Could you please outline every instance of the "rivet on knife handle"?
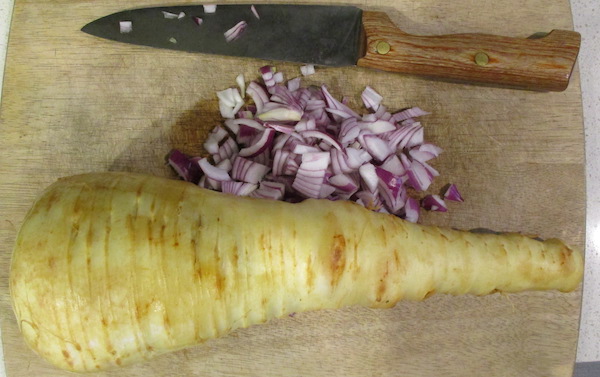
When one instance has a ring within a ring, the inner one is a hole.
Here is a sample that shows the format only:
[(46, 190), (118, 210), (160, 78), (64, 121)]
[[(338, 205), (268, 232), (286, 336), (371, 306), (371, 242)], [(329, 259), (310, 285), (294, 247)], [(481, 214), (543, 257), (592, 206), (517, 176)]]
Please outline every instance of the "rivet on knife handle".
[[(563, 30), (554, 30), (542, 38), (533, 39), (509, 37), (485, 34), (459, 34), (435, 36), (421, 36), (408, 34), (402, 31), (382, 12), (363, 11), (363, 26), (366, 39), (366, 54), (358, 60), (358, 65), (387, 71), (419, 75), (447, 80), (542, 91), (562, 91), (566, 89), (579, 52), (581, 37), (578, 32)], [(384, 53), (380, 45), (384, 40), (389, 49)]]

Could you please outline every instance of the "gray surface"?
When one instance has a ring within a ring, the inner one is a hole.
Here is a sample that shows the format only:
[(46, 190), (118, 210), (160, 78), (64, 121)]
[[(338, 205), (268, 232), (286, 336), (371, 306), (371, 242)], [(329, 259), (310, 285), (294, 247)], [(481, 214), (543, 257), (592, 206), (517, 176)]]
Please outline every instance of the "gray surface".
[(600, 362), (580, 362), (582, 363), (577, 363), (575, 368), (573, 377), (600, 377)]

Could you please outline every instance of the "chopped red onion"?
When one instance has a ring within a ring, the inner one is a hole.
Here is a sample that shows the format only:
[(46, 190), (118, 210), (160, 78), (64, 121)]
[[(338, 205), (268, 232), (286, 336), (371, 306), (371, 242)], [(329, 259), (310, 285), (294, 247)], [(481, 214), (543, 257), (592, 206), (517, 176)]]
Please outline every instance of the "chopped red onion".
[(240, 150), (239, 152), (239, 156), (244, 157), (254, 157), (260, 154), (270, 147), (273, 142), (275, 130), (271, 128), (267, 128), (261, 133), (259, 138), (254, 143), (247, 147)]
[(447, 211), (447, 207), (443, 199), (438, 195), (426, 195), (422, 200), (421, 206), (425, 209), (427, 210), (434, 211), (445, 212)]
[(200, 177), (200, 171), (198, 163), (193, 161), (192, 159), (183, 153), (178, 150), (172, 150), (168, 156), (168, 162), (171, 167), (176, 171), (178, 175), (186, 181), (197, 183)]
[(414, 198), (410, 197), (406, 200), (405, 207), (404, 206), (405, 214), (405, 219), (408, 221), (415, 223), (418, 221), (420, 212), (420, 205), (418, 200)]
[(408, 151), (411, 158), (417, 160), (421, 162), (425, 162), (437, 157), (438, 157), (442, 150), (438, 147), (432, 144), (428, 143), (424, 143)]
[(266, 173), (269, 171), (269, 167), (247, 159), (238, 156), (234, 159), (231, 173), (231, 177), (236, 180), (251, 183), (259, 183)]
[(246, 29), (247, 27), (247, 22), (243, 20), (242, 20), (235, 25), (224, 33), (225, 38), (227, 42), (231, 42), (239, 38)]
[(338, 174), (329, 178), (328, 182), (334, 187), (341, 191), (346, 193), (351, 194), (355, 193), (359, 188), (359, 186), (355, 180), (351, 176), (347, 174)]
[(325, 174), (330, 161), (330, 154), (326, 152), (307, 152), (302, 155), (302, 161), (299, 168), (293, 183), (292, 187), (302, 194), (309, 198), (321, 198), (321, 187), (323, 186)]
[(295, 130), (293, 126), (281, 124), (266, 122), (264, 124), (265, 127), (271, 128), (276, 131), (280, 132), (284, 134), (291, 134), (295, 132)]
[(254, 192), (259, 185), (250, 183), (234, 181), (226, 181), (221, 183), (221, 191), (225, 193), (241, 196), (247, 196)]
[(372, 122), (363, 122), (363, 129), (367, 129), (375, 134), (380, 134), (393, 131), (396, 130), (396, 126), (392, 123), (388, 121), (380, 119), (379, 119)]
[(205, 149), (208, 153), (213, 154), (218, 153), (219, 146), (222, 140), (229, 135), (225, 129), (220, 126), (216, 126), (209, 134), (206, 140), (203, 145)]
[(382, 103), (383, 97), (368, 86), (360, 95), (369, 113), (359, 115), (348, 106), (349, 98), (338, 100), (332, 96), (325, 85), (301, 87), (301, 76), (284, 82), (283, 74), (270, 65), (259, 68), (262, 82), (250, 81), (247, 86), (243, 74), (236, 77), (237, 88), (230, 88), (217, 92), (220, 110), (224, 118), (224, 127), (218, 125), (209, 135), (204, 144), (214, 164), (209, 163), (206, 158), (189, 157), (180, 152), (172, 152), (168, 162), (182, 179), (197, 182), (199, 186), (239, 195), (296, 202), (309, 198), (326, 198), (330, 200), (352, 200), (374, 211), (393, 214), (412, 222), (418, 221), (420, 208), (441, 211), (447, 210), (443, 199), (463, 201), (455, 186), (450, 186), (441, 197), (427, 194), (427, 190), (439, 173), (429, 162), (442, 152), (441, 148), (424, 140), (424, 127), (414, 118), (428, 114), (416, 106), (393, 114)]
[(259, 187), (259, 188), (251, 193), (250, 196), (259, 198), (263, 198), (277, 200), (283, 200), (285, 192), (285, 184), (279, 182), (261, 181)]
[(422, 116), (431, 114), (428, 112), (424, 111), (418, 107), (412, 107), (396, 113), (393, 116), (395, 122), (401, 122), (408, 119)]
[(212, 154), (213, 159), (217, 164), (221, 161), (226, 159), (230, 159), (239, 153), (239, 149), (238, 145), (234, 139), (228, 136), (225, 140), (219, 147), (217, 153)]
[(254, 15), (257, 19), (260, 19), (260, 16), (256, 9), (254, 5), (251, 5), (251, 10)]
[(301, 88), (301, 79), (298, 77), (295, 78), (287, 81), (287, 87), (290, 92), (294, 92)]
[(217, 5), (215, 4), (204, 4), (203, 7), (204, 11), (206, 14), (215, 13), (216, 11)]
[(206, 158), (202, 158), (198, 163), (200, 168), (208, 178), (212, 179), (218, 182), (232, 180), (226, 170), (217, 167), (210, 164)]
[(236, 83), (239, 87), (242, 99), (244, 96), (245, 98), (246, 92), (245, 79), (243, 74), (239, 74), (236, 78)]
[[(169, 19), (177, 19), (179, 15), (177, 14), (165, 11), (162, 11), (164, 18)], [(185, 13), (184, 14), (185, 16)]]
[(301, 73), (303, 76), (307, 76), (311, 75), (315, 73), (315, 68), (313, 64), (306, 64), (308, 65), (301, 66), (300, 69)]
[(269, 108), (263, 107), (263, 112), (257, 114), (257, 118), (263, 121), (298, 121), (302, 119), (303, 112), (293, 108), (283, 105), (272, 102), (267, 104), (273, 104), (273, 106), (269, 106)]
[(382, 168), (397, 176), (402, 176), (406, 174), (406, 170), (402, 164), (399, 157), (395, 154), (390, 156), (379, 166)]
[(330, 94), (325, 85), (322, 85), (321, 89), (326, 100), (328, 109), (343, 111), (342, 112), (348, 115), (344, 118), (350, 117), (354, 117), (360, 119), (359, 115), (347, 106), (337, 100)]
[(378, 193), (374, 193), (369, 191), (361, 191), (356, 193), (357, 203), (363, 206), (368, 209), (373, 211), (380, 212), (383, 207), (383, 203), (381, 198)]
[(129, 33), (131, 33), (133, 29), (132, 25), (132, 21), (120, 21), (119, 23), (120, 33), (124, 34)]
[(369, 154), (379, 161), (383, 161), (389, 156), (393, 154), (394, 152), (387, 142), (379, 137), (375, 135), (371, 134), (366, 134), (361, 137), (359, 134), (359, 140), (362, 139), (361, 143), (364, 148), (369, 152)]
[(243, 118), (239, 118), (237, 119), (231, 120), (230, 124), (235, 124), (239, 126), (243, 125), (260, 131), (265, 130), (265, 126), (257, 121), (252, 119)]
[(383, 99), (383, 97), (369, 86), (367, 86), (362, 93), (361, 98), (364, 104), (367, 109), (371, 109), (377, 111)]
[(236, 113), (239, 111), (244, 104), (244, 101), (241, 96), (238, 90), (233, 88), (229, 88), (224, 90), (217, 92), (217, 96), (219, 100), (219, 107), (221, 114), (224, 118), (234, 118)]
[(224, 170), (228, 172), (231, 171), (232, 167), (232, 163), (230, 159), (224, 159), (214, 165), (218, 168)]
[(342, 147), (337, 140), (336, 140), (330, 135), (324, 132), (316, 130), (307, 130), (301, 132), (302, 137), (306, 138), (309, 137), (314, 137), (320, 139), (321, 139), (330, 145), (341, 151), (342, 151)]
[(203, 19), (197, 16), (192, 16), (192, 19), (195, 24), (199, 26), (203, 23)]
[(455, 184), (450, 184), (443, 195), (444, 199), (450, 200), (452, 201), (463, 202), (464, 200), (462, 197)]
[(258, 112), (262, 112), (262, 109), (265, 103), (269, 102), (269, 97), (267, 93), (264, 88), (254, 81), (252, 81), (248, 86), (246, 91), (250, 96), (254, 102), (256, 106)]
[(365, 164), (360, 166), (359, 171), (361, 177), (367, 188), (370, 192), (376, 192), (379, 184), (379, 179), (374, 165), (370, 163)]
[(410, 186), (420, 191), (424, 191), (428, 189), (432, 182), (432, 177), (427, 170), (423, 164), (418, 161), (413, 161), (410, 166), (407, 170), (408, 182)]

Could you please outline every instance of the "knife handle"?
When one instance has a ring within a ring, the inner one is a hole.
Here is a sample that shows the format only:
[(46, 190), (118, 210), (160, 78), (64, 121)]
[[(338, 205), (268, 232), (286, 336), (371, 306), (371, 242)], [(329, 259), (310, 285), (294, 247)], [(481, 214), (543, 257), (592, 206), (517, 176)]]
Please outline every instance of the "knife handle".
[(485, 34), (458, 34), (435, 36), (420, 36), (408, 34), (399, 29), (385, 13), (366, 11), (363, 14), (363, 27), (366, 38), (365, 55), (357, 61), (357, 65), (387, 71), (431, 77), (446, 80), (541, 91), (562, 91), (566, 89), (579, 52), (581, 37), (579, 33), (573, 31), (555, 30), (540, 38), (533, 39), (508, 37)]

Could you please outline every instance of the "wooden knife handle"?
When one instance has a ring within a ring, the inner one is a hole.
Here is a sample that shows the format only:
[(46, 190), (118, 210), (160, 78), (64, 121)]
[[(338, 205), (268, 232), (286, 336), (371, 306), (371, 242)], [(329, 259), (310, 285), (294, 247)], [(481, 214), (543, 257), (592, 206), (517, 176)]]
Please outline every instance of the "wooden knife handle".
[(484, 34), (458, 34), (435, 36), (420, 36), (408, 34), (399, 29), (385, 13), (366, 11), (363, 14), (363, 27), (366, 38), (365, 55), (356, 62), (360, 66), (394, 72), (420, 75), (446, 80), (542, 91), (562, 91), (566, 89), (580, 48), (581, 36), (576, 31), (554, 30), (545, 36), (536, 39), (508, 37)]

